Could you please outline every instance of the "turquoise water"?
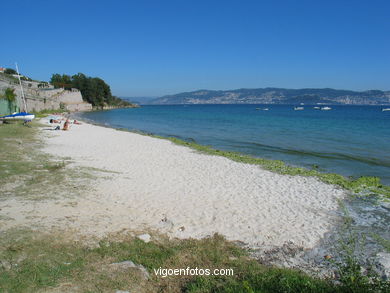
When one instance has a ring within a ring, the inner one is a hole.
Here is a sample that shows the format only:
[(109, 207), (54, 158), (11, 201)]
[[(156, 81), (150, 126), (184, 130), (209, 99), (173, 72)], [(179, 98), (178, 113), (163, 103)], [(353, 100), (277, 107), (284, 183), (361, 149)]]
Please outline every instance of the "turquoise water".
[[(163, 106), (145, 106), (134, 109), (118, 109), (114, 110), (83, 113), (82, 117), (100, 124), (166, 136), (172, 136), (187, 140), (191, 140), (204, 145), (210, 145), (217, 149), (235, 151), (258, 157), (282, 160), (291, 165), (318, 169), (325, 172), (334, 172), (353, 177), (368, 175), (381, 177), (385, 184), (390, 184), (390, 111), (382, 112), (382, 107), (372, 106), (332, 106), (332, 111), (321, 111), (305, 105), (305, 111), (294, 111), (293, 106), (285, 105), (165, 105)], [(263, 107), (268, 107), (270, 111), (256, 110)]]

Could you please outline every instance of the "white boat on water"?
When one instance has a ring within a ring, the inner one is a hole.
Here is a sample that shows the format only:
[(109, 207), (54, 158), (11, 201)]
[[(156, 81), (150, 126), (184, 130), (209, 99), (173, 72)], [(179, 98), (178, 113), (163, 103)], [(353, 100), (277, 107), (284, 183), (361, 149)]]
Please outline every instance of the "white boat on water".
[(329, 107), (325, 106), (327, 107), (322, 107), (321, 110), (326, 110), (324, 111), (331, 110), (333, 109), (330, 107)]
[(390, 111), (390, 108), (384, 108), (383, 107), (382, 112), (385, 111)]
[(294, 107), (294, 109), (295, 111), (304, 110), (304, 107)]
[(18, 77), (21, 90), (21, 93), (24, 111), (18, 113), (14, 113), (9, 115), (2, 116), (1, 115), (0, 120), (24, 120), (22, 121), (28, 122), (34, 119), (35, 117), (35, 115), (30, 113), (27, 113), (26, 99), (25, 98), (20, 76), (17, 64), (14, 65), (16, 65), (17, 75)]
[(317, 106), (316, 106), (312, 108), (315, 108), (313, 109), (319, 110), (321, 108)]

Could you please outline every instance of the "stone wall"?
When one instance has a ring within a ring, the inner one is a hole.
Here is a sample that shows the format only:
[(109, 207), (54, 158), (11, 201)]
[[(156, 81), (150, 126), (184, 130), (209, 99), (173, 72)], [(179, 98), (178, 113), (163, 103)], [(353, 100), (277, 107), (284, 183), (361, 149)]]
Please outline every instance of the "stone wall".
[(62, 89), (46, 89), (34, 90), (30, 89), (25, 93), (27, 105), (27, 110), (31, 111), (54, 110), (62, 108), (70, 111), (87, 111), (92, 110), (92, 105), (83, 101), (80, 91), (74, 89), (70, 91)]
[(92, 109), (92, 104), (86, 103), (88, 102), (81, 102), (83, 103), (66, 104), (65, 103), (65, 108), (69, 111), (73, 112), (84, 111), (91, 111)]
[[(56, 110), (62, 108), (71, 111), (87, 111), (92, 110), (92, 105), (83, 101), (80, 91), (76, 89), (69, 90), (49, 88), (38, 88), (35, 86), (28, 86), (28, 84), (34, 84), (34, 82), (22, 82), (23, 86), (23, 90), (26, 98), (27, 111), (33, 112), (37, 111), (38, 112), (44, 110)], [(13, 88), (16, 95), (16, 104), (23, 112), (24, 108), (22, 97), (21, 89), (18, 83), (2, 75), (0, 78), (0, 90), (1, 92), (8, 88)]]

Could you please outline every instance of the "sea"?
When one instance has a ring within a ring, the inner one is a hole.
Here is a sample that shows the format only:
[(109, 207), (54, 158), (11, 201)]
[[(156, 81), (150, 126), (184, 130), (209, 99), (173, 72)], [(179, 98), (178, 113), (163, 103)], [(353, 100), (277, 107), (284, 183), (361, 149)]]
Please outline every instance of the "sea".
[(353, 178), (364, 176), (379, 176), (384, 184), (390, 185), (390, 111), (382, 111), (383, 106), (366, 106), (332, 105), (330, 111), (315, 109), (319, 105), (304, 105), (302, 110), (294, 110), (294, 105), (254, 105), (244, 104), (236, 105), (223, 105), (148, 105), (137, 108), (130, 108), (88, 112), (83, 113), (81, 118), (95, 123), (116, 128), (121, 128), (169, 137), (174, 137), (212, 147), (218, 149), (238, 152), (256, 157), (281, 160), (292, 166), (299, 166), (324, 172), (334, 172)]

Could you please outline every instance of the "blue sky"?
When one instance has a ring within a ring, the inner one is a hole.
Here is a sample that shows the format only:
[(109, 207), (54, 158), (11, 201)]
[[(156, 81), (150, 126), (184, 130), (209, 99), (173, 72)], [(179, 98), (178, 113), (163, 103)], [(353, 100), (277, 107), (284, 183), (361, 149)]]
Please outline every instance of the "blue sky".
[(57, 1), (3, 1), (1, 5), (1, 25), (0, 66), (11, 67), (17, 60), (23, 73), (36, 79), (49, 80), (52, 73), (74, 74), (79, 72), (102, 78), (111, 85), (112, 92), (119, 96), (158, 96), (199, 89), (224, 89), (270, 87), (302, 88), (307, 87), (327, 87), (358, 90), (377, 89), (390, 90), (390, 1), (326, 0), (222, 1), (185, 0), (137, 1), (90, 1), (80, 0)]

